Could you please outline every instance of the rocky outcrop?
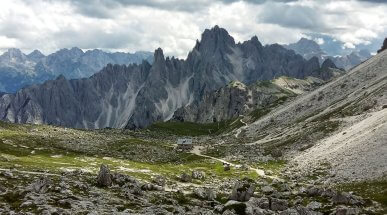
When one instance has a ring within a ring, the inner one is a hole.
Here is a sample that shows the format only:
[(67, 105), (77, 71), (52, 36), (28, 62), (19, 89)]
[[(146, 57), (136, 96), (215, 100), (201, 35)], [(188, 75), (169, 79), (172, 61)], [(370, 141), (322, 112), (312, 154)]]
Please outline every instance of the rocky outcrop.
[[(51, 124), (79, 128), (102, 128), (107, 127), (136, 129), (145, 127), (156, 121), (169, 120), (177, 109), (191, 104), (199, 100), (207, 93), (219, 89), (231, 81), (238, 80), (243, 83), (248, 84), (261, 80), (268, 80), (284, 75), (297, 78), (304, 78), (311, 76), (328, 78), (329, 74), (316, 73), (317, 65), (311, 66), (299, 55), (278, 45), (262, 46), (257, 37), (253, 37), (251, 40), (236, 44), (233, 38), (225, 30), (216, 26), (213, 28), (205, 31), (200, 42), (198, 41), (186, 60), (182, 60), (174, 58), (165, 58), (161, 49), (157, 49), (154, 54), (154, 61), (152, 65), (145, 61), (138, 65), (108, 65), (100, 72), (86, 79), (67, 80), (64, 76), (60, 76), (55, 80), (25, 88), (14, 94), (3, 95), (0, 99), (0, 118), (7, 121), (21, 123)], [(72, 52), (67, 61), (71, 61), (82, 55), (82, 50), (73, 49), (60, 51), (58, 54), (66, 56)], [(39, 65), (55, 65), (67, 68), (69, 64), (61, 60), (56, 64), (57, 60), (51, 57)]]
[(108, 187), (112, 185), (112, 176), (109, 169), (107, 165), (102, 164), (100, 167), (100, 170), (97, 179), (97, 185), (101, 187)]
[(246, 179), (240, 181), (237, 181), (235, 184), (232, 192), (229, 198), (229, 200), (239, 201), (240, 202), (244, 202), (249, 201), (249, 199), (253, 196), (255, 189), (255, 185), (250, 180)]
[(231, 119), (248, 114), (257, 109), (262, 109), (267, 107), (280, 100), (284, 100), (302, 93), (310, 91), (323, 84), (323, 80), (316, 78), (309, 77), (304, 80), (286, 77), (280, 77), (271, 81), (260, 81), (247, 86), (240, 82), (234, 81), (216, 91), (205, 94), (200, 100), (189, 105), (178, 109), (174, 114), (172, 119), (178, 121), (185, 121), (201, 123), (212, 123)]
[(379, 53), (387, 49), (387, 38), (385, 38), (385, 39), (381, 48), (381, 49), (378, 50), (378, 54)]

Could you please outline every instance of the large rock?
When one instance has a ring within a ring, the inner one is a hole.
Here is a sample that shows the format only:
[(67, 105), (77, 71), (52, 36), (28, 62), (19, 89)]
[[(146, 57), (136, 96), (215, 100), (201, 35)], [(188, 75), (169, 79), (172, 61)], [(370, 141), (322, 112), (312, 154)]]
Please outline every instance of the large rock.
[(360, 197), (353, 195), (349, 193), (344, 192), (342, 193), (338, 192), (337, 194), (332, 197), (332, 200), (334, 204), (345, 204), (356, 205), (360, 205), (364, 204), (364, 200)]
[(195, 179), (201, 180), (205, 179), (205, 172), (196, 170), (192, 171), (192, 178)]
[(269, 209), (270, 205), (269, 199), (265, 198), (262, 198), (260, 199), (252, 197), (249, 201), (245, 203), (246, 205), (245, 215), (259, 215), (264, 214), (264, 210), (267, 209)]
[(336, 215), (356, 215), (360, 214), (360, 209), (356, 208), (351, 208), (343, 207), (339, 207), (341, 208), (337, 208), (336, 211)]
[(237, 214), (241, 214), (245, 213), (246, 209), (246, 204), (242, 202), (231, 200), (229, 200), (224, 206), (224, 210), (228, 211), (226, 210), (235, 211), (236, 213)]
[(109, 169), (107, 165), (102, 164), (100, 167), (100, 170), (97, 179), (97, 185), (103, 187), (107, 187), (112, 185), (112, 176)]
[(216, 193), (213, 189), (207, 188), (197, 188), (194, 190), (194, 194), (201, 199), (212, 201), (216, 199), (217, 195), (216, 197)]
[(42, 177), (32, 183), (27, 187), (27, 191), (38, 193), (45, 193), (51, 188), (52, 184), (51, 180), (47, 177)]
[(275, 198), (272, 198), (271, 201), (270, 209), (274, 211), (282, 211), (288, 209), (288, 204), (286, 200), (279, 199)]
[[(122, 186), (127, 183), (137, 183), (137, 180), (134, 178), (130, 176), (119, 173), (110, 173), (112, 181), (113, 182), (116, 184), (119, 184), (117, 185)], [(107, 168), (107, 166), (103, 167), (105, 168)], [(104, 170), (106, 173), (106, 169)], [(101, 174), (101, 169), (100, 172)], [(109, 184), (108, 186), (110, 186)], [(102, 169), (102, 166), (101, 167)]]
[(192, 181), (192, 177), (186, 173), (182, 173), (179, 177), (179, 179), (181, 182), (185, 182), (186, 183), (187, 182), (191, 182)]
[(255, 189), (255, 185), (249, 180), (243, 180), (241, 181), (237, 181), (234, 186), (233, 190), (229, 198), (231, 200), (233, 200), (243, 202), (247, 201), (253, 196)]
[(159, 186), (164, 187), (166, 183), (166, 181), (165, 177), (158, 175), (152, 178), (152, 182)]

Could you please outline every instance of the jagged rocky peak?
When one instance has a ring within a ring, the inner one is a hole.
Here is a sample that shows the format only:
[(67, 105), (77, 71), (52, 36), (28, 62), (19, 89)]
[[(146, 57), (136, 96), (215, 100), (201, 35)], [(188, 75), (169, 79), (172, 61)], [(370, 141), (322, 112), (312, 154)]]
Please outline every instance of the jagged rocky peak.
[(322, 51), (320, 47), (315, 41), (305, 38), (301, 38), (298, 42), (293, 44), (289, 44), (289, 47), (297, 49), (297, 51), (301, 53), (302, 52), (306, 53), (307, 52), (322, 52)]
[(154, 62), (156, 63), (160, 61), (165, 61), (164, 54), (163, 55), (163, 50), (160, 48), (159, 48), (155, 50), (154, 55)]
[(1, 56), (4, 58), (6, 58), (10, 60), (12, 59), (20, 61), (24, 61), (26, 59), (26, 55), (19, 49), (15, 48), (10, 48)]
[(211, 29), (207, 29), (203, 32), (200, 43), (198, 40), (195, 49), (196, 49), (203, 54), (208, 55), (212, 55), (218, 52), (224, 53), (229, 51), (229, 47), (231, 47), (235, 46), (235, 42), (234, 40), (224, 28), (221, 28), (217, 25)]
[(338, 68), (333, 61), (329, 58), (327, 58), (322, 64), (321, 68), (324, 69), (331, 68), (338, 69)]
[(37, 61), (45, 57), (45, 55), (38, 50), (35, 50), (33, 51), (29, 54), (27, 55), (29, 59), (34, 60), (32, 61)]
[(379, 53), (387, 49), (387, 38), (385, 38), (385, 39), (382, 46), (380, 50), (378, 50), (378, 54)]

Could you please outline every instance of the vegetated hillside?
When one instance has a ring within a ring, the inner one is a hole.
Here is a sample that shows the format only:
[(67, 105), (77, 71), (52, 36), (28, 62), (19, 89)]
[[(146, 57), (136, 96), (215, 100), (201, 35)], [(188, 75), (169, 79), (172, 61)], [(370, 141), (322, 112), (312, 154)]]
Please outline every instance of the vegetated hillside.
[(263, 146), (269, 153), (275, 150), (281, 150), (288, 159), (293, 160), (298, 169), (304, 172), (311, 172), (322, 166), (328, 166), (333, 181), (345, 181), (371, 179), (379, 179), (385, 177), (387, 172), (387, 147), (386, 143), (387, 113), (387, 52), (384, 51), (358, 66), (345, 75), (338, 78), (312, 92), (299, 96), (294, 100), (278, 107), (257, 121), (238, 130), (250, 141), (252, 145)]

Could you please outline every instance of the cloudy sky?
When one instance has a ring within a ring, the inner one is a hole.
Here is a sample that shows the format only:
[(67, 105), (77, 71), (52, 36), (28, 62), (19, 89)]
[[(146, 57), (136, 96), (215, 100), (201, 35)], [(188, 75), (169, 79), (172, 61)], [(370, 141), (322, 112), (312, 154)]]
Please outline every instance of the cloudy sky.
[(162, 47), (167, 55), (173, 55), (184, 58), (204, 30), (217, 24), (226, 29), (239, 42), (250, 38), (256, 34), (263, 44), (276, 43), (292, 43), (303, 37), (307, 37), (315, 40), (322, 45), (337, 44), (342, 48), (368, 48), (374, 51), (380, 46), (382, 39), (387, 36), (387, 0), (235, 0), (0, 0), (0, 52), (4, 52), (7, 48), (14, 47), (21, 49), (27, 53), (37, 48), (47, 55), (61, 48), (70, 48), (75, 46), (85, 49), (91, 49), (98, 48), (110, 51), (135, 51), (139, 50), (152, 51), (158, 47)]

